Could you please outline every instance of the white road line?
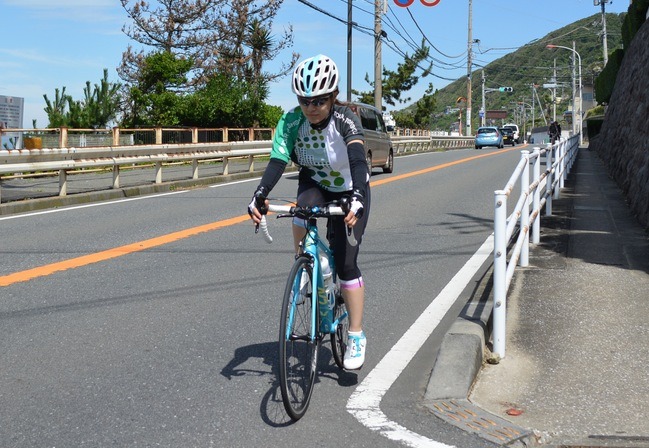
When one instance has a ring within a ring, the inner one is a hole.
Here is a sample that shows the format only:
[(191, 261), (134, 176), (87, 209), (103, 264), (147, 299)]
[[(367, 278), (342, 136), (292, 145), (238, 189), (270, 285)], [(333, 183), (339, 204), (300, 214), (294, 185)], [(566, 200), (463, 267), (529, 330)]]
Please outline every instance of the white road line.
[(379, 432), (386, 437), (414, 448), (432, 447), (437, 448), (446, 448), (450, 446), (413, 432), (395, 422), (389, 420), (379, 407), (383, 397), (426, 341), (455, 302), (466, 286), (493, 251), (493, 233), (485, 241), (475, 254), (470, 258), (401, 338), (366, 377), (353, 393), (347, 403), (347, 410), (369, 429)]
[[(129, 198), (123, 198), (86, 204), (80, 205), (66, 206), (61, 208), (51, 209), (14, 215), (11, 215), (0, 217), (0, 221), (6, 220), (23, 218), (47, 214), (63, 212), (85, 208), (105, 206), (110, 205), (114, 205), (119, 203), (151, 199), (165, 196), (188, 193), (188, 192), (193, 190), (178, 190), (171, 192), (159, 193), (140, 196)], [(208, 186), (210, 188), (217, 188), (230, 185), (258, 180), (258, 178), (253, 178), (249, 179), (222, 183)]]
[(68, 206), (63, 206), (65, 207), (14, 215), (9, 215), (5, 217), (0, 217), (0, 221), (4, 220), (24, 218), (34, 216), (63, 212), (85, 208), (98, 207), (117, 204), (118, 203), (149, 199), (157, 197), (180, 194), (187, 192), (191, 190), (180, 190), (178, 191), (154, 194), (150, 195), (104, 201), (80, 205)]

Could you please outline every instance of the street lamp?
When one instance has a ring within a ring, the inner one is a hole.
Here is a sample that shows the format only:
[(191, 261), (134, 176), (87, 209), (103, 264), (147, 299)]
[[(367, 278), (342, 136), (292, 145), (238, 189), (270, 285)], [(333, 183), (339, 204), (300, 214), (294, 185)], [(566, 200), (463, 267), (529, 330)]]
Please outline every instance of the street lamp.
[[(581, 58), (578, 52), (573, 48), (551, 44), (545, 46), (549, 49), (560, 48), (571, 51), (578, 58), (579, 76), (579, 86), (578, 90), (579, 98), (579, 110), (576, 111), (575, 79), (575, 72), (574, 55), (573, 58), (573, 121), (572, 126), (574, 135), (576, 132), (576, 128), (577, 120), (574, 118), (576, 113), (578, 117), (579, 131), (579, 136), (580, 146), (583, 145), (582, 127), (582, 104), (583, 100), (582, 95), (582, 85), (581, 62)], [(573, 47), (575, 44), (573, 40)]]

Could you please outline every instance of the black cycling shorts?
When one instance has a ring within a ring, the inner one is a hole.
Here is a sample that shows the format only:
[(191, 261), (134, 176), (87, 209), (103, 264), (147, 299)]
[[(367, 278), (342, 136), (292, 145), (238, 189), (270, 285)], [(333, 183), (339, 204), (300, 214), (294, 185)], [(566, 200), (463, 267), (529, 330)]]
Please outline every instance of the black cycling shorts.
[[(340, 216), (330, 218), (327, 224), (327, 238), (334, 252), (334, 259), (338, 276), (342, 280), (350, 281), (361, 277), (361, 272), (357, 264), (358, 253), (370, 212), (370, 188), (367, 184), (363, 215), (353, 228), (354, 236), (358, 243), (356, 246), (351, 246), (347, 240), (347, 227), (344, 222), (344, 217)], [(322, 205), (327, 202), (339, 199), (345, 195), (350, 195), (352, 191), (339, 193), (325, 190), (309, 177), (301, 174), (299, 177), (297, 202), (297, 206), (309, 206)]]

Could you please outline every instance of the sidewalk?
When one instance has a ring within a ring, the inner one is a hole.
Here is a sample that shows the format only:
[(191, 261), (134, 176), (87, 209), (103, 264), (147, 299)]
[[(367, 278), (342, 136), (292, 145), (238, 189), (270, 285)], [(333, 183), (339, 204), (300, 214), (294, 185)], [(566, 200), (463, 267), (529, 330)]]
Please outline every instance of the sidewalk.
[[(475, 355), (475, 338), (453, 354), (466, 357), (464, 372), (476, 381), (463, 398), (454, 390), (458, 404), (491, 416), (507, 436), (500, 439), (507, 446), (649, 447), (649, 237), (630, 213), (619, 188), (608, 178), (605, 168), (595, 153), (582, 148), (559, 200), (554, 200), (552, 217), (542, 217), (541, 243), (530, 251), (530, 267), (516, 270), (508, 295), (506, 355), (498, 364), (484, 364), (477, 375), (472, 374)], [(436, 398), (434, 389), (448, 376), (435, 365), (427, 393)], [(457, 335), (447, 335), (448, 340), (469, 334), (458, 330)], [(437, 361), (444, 356), (444, 343)], [(498, 444), (497, 438), (486, 438)]]

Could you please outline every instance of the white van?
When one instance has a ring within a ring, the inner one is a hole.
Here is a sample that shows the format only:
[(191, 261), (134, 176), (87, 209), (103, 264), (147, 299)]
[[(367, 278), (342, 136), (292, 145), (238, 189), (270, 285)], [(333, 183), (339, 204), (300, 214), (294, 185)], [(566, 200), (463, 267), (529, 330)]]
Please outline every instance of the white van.
[(503, 127), (512, 129), (514, 134), (514, 140), (516, 144), (522, 143), (521, 142), (518, 125), (511, 123), (509, 123), (502, 126)]

